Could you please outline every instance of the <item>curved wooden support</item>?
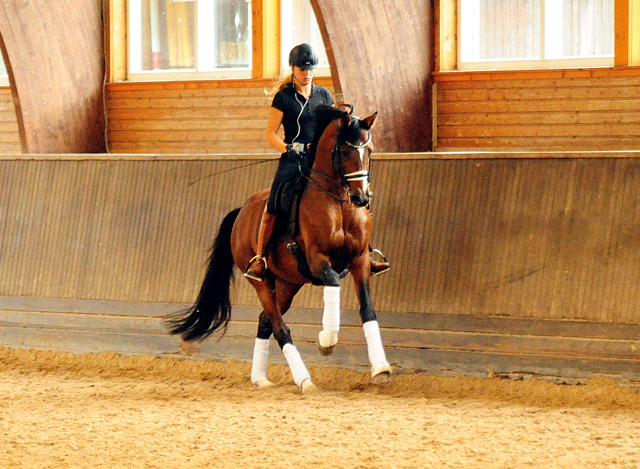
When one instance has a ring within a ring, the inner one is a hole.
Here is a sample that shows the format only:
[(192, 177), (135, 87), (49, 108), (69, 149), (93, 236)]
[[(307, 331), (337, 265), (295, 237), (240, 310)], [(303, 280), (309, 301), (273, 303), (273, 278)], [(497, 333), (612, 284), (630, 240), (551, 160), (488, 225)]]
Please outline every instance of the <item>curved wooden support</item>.
[(333, 82), (337, 97), (355, 105), (356, 112), (368, 113), (377, 110), (380, 114), (377, 124), (375, 144), (377, 151), (397, 152), (430, 151), (432, 130), (431, 111), (431, 82), (433, 40), (432, 36), (433, 12), (430, 0), (380, 0), (376, 2), (337, 2), (329, 0), (310, 0), (320, 27), (331, 68)]
[(105, 151), (103, 97), (104, 64), (103, 33), (100, 4), (94, 0), (60, 0), (52, 2), (43, 0), (0, 2), (0, 44), (9, 75), (20, 135), (23, 153), (99, 153)]

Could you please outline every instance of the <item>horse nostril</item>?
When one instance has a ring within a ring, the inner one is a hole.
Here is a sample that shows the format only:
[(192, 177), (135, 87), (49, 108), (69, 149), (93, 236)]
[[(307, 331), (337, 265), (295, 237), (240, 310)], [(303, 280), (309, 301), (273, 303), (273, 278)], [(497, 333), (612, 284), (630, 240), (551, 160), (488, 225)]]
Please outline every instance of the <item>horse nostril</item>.
[(351, 196), (351, 201), (354, 205), (358, 207), (362, 207), (366, 206), (369, 202), (369, 197), (367, 197), (362, 194), (355, 194)]

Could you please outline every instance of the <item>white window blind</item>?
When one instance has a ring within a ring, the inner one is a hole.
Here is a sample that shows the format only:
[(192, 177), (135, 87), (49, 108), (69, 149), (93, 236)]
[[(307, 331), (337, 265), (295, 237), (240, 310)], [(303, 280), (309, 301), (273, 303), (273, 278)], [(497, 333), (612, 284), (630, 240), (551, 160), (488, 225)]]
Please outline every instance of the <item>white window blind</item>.
[(614, 53), (614, 0), (459, 0), (459, 70), (470, 70), (606, 66), (612, 66)]

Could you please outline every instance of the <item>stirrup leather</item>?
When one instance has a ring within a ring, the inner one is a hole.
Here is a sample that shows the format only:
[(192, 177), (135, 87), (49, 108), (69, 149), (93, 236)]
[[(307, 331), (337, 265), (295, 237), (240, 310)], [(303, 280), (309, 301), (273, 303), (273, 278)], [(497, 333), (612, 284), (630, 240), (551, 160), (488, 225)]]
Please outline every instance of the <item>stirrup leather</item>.
[(255, 255), (249, 262), (249, 263), (243, 274), (246, 277), (258, 281), (263, 281), (265, 277), (260, 277), (250, 272), (250, 268), (253, 266), (255, 261), (261, 261), (264, 265), (264, 272), (266, 273), (268, 267), (266, 258), (261, 255)]

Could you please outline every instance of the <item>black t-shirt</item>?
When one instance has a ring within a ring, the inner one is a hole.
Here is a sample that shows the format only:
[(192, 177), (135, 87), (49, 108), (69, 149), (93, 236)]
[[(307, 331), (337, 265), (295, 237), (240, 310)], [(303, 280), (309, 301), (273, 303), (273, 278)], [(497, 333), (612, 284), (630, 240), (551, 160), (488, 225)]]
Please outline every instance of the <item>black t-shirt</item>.
[(285, 143), (300, 143), (307, 144), (312, 142), (315, 129), (315, 117), (313, 111), (318, 104), (324, 104), (333, 105), (335, 101), (330, 92), (325, 88), (319, 85), (312, 85), (312, 93), (308, 100), (298, 93), (294, 86), (288, 86), (277, 93), (274, 97), (272, 104), (273, 107), (283, 112), (283, 118), (282, 123), (284, 130), (284, 139)]

